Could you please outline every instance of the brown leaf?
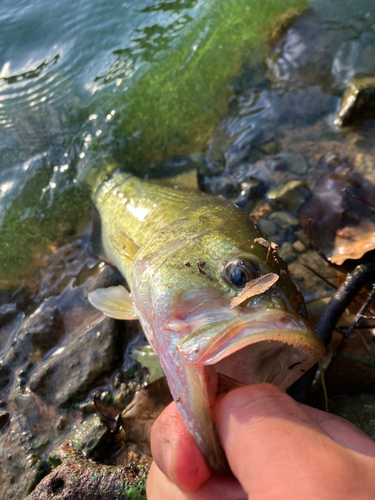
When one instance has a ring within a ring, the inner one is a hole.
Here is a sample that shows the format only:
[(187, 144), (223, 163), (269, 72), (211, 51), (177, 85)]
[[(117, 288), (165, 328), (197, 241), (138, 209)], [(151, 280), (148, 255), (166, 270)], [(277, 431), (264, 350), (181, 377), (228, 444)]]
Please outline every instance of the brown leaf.
[(236, 307), (252, 297), (265, 293), (268, 290), (276, 283), (279, 278), (277, 274), (273, 273), (269, 273), (251, 281), (247, 283), (243, 291), (240, 295), (236, 297), (231, 300), (231, 305), (230, 310)]
[(366, 253), (375, 249), (375, 224), (368, 220), (366, 220), (361, 222), (358, 226), (350, 226), (336, 232), (334, 248), (330, 261), (334, 264), (341, 265), (346, 259), (359, 259)]

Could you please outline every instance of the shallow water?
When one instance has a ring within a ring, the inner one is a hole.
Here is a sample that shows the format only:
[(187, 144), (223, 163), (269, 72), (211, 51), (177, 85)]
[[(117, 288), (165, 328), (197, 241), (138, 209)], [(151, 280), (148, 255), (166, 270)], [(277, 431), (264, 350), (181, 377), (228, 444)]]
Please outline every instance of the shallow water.
[[(48, 252), (47, 245), (76, 232), (75, 215), (77, 210), (87, 211), (87, 180), (95, 180), (97, 170), (112, 169), (118, 165), (140, 172), (142, 168), (176, 153), (192, 155), (204, 153), (216, 124), (225, 111), (232, 89), (230, 83), (244, 62), (259, 58), (264, 53), (265, 29), (277, 15), (288, 7), (302, 5), (300, 0), (238, 1), (199, 0), (106, 2), (100, 0), (93, 2), (30, 2), (4, 0), (0, 19), (0, 279), (6, 289), (35, 273), (35, 254)], [(370, 0), (357, 3), (355, 9), (351, 2), (311, 0), (311, 4), (329, 29), (344, 40), (366, 40), (371, 46), (374, 36), (374, 6)]]

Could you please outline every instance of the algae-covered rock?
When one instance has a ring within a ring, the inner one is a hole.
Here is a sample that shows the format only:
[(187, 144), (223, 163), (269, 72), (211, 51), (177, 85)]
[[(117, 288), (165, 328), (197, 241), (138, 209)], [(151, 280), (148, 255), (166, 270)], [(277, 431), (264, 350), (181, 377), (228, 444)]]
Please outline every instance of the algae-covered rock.
[(375, 117), (375, 74), (358, 74), (351, 79), (346, 88), (335, 122), (335, 124), (343, 127), (359, 123), (367, 119)]
[(53, 467), (61, 463), (61, 457), (63, 447), (68, 445), (81, 452), (87, 457), (91, 457), (109, 441), (111, 435), (111, 431), (109, 427), (99, 415), (94, 415), (86, 421), (79, 425), (77, 429), (70, 434), (49, 453), (48, 460), (49, 464)]
[(61, 448), (62, 464), (52, 471), (25, 500), (50, 500), (54, 499), (75, 500), (115, 500), (145, 500), (145, 486), (149, 466), (132, 464), (125, 466), (107, 466), (89, 460), (70, 446), (66, 445)]

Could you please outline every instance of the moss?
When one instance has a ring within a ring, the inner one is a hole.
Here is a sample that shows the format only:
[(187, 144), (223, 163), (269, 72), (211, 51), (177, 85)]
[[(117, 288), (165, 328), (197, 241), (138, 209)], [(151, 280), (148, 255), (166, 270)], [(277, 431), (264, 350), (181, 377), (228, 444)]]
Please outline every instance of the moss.
[[(117, 135), (130, 137), (124, 156), (130, 161), (137, 162), (147, 159), (162, 159), (172, 154), (195, 150), (201, 150), (206, 146), (216, 124), (226, 108), (229, 95), (232, 91), (230, 83), (238, 73), (242, 64), (250, 58), (255, 47), (259, 53), (265, 45), (270, 32), (276, 37), (274, 26), (284, 26), (286, 19), (295, 18), (307, 3), (300, 0), (235, 0), (219, 1), (210, 1), (189, 32), (182, 36), (180, 42), (170, 53), (159, 59), (149, 71), (123, 96), (124, 112), (116, 115), (116, 119), (120, 119), (117, 130)], [(288, 8), (292, 10), (292, 15), (285, 15)], [(281, 23), (279, 17), (283, 14)]]
[[(83, 187), (73, 187), (63, 192), (54, 194), (52, 206), (49, 207), (50, 199), (48, 195), (41, 198), (41, 193), (44, 186), (48, 185), (50, 178), (50, 169), (45, 168), (28, 181), (20, 197), (14, 200), (5, 215), (0, 232), (0, 286), (5, 287), (15, 286), (21, 281), (33, 276), (42, 263), (38, 261), (38, 256), (50, 253), (48, 246), (60, 239), (67, 239), (76, 232), (77, 224), (84, 219), (84, 212), (88, 213), (90, 202), (88, 190)], [(31, 215), (24, 217), (31, 208)]]

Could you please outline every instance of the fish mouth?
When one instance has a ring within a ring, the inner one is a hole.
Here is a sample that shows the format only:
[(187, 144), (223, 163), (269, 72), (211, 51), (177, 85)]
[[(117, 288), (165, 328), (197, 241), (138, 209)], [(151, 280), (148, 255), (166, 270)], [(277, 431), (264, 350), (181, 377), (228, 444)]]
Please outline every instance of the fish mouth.
[(326, 348), (302, 317), (289, 311), (273, 310), (251, 312), (238, 317), (212, 323), (195, 329), (181, 339), (177, 346), (177, 350), (185, 365), (189, 367), (200, 367), (201, 376), (205, 391), (211, 403), (215, 398), (218, 376), (222, 375), (241, 384), (249, 384), (266, 382), (274, 384), (285, 390), (323, 356)]

